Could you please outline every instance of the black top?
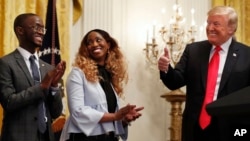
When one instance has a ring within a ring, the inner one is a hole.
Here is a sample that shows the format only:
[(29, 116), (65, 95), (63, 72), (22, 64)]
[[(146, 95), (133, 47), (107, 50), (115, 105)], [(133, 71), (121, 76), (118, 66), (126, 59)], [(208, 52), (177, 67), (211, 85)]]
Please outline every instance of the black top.
[(104, 66), (102, 66), (98, 65), (98, 69), (99, 75), (101, 78), (100, 83), (106, 95), (107, 102), (108, 106), (108, 112), (111, 113), (115, 113), (116, 108), (117, 104), (117, 102), (115, 94), (113, 89), (111, 85), (111, 77), (110, 73), (106, 70)]

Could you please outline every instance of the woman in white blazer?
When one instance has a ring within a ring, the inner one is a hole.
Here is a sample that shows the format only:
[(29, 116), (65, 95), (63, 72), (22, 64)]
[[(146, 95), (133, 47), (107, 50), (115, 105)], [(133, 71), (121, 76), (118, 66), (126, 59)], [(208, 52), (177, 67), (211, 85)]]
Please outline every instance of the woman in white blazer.
[(61, 136), (61, 141), (69, 140), (70, 141), (118, 141), (121, 136), (122, 141), (127, 139), (127, 128), (128, 124), (141, 116), (139, 112), (144, 108), (142, 107), (137, 108), (136, 105), (129, 104), (122, 108), (119, 107), (119, 98), (122, 97), (123, 90), (123, 86), (127, 81), (127, 77), (126, 64), (123, 55), (120, 50), (116, 41), (105, 31), (99, 29), (95, 29), (88, 32), (84, 37), (74, 62), (73, 67), (67, 79), (66, 85), (68, 104), (70, 115), (66, 123)]

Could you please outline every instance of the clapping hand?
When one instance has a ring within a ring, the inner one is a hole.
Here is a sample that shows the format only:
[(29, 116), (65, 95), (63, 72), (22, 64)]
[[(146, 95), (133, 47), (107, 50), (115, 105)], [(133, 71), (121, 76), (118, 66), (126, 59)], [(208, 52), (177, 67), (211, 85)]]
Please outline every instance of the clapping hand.
[(66, 67), (66, 63), (65, 61), (61, 61), (54, 69), (48, 72), (42, 80), (40, 85), (42, 88), (43, 89), (48, 89), (52, 86), (53, 87), (57, 87), (58, 83), (64, 74)]
[(123, 120), (123, 122), (127, 123), (126, 124), (130, 125), (130, 122), (134, 121), (139, 118), (142, 114), (139, 112), (145, 108), (143, 107), (137, 107), (139, 108), (134, 107), (136, 108), (132, 108), (125, 116)]
[(127, 122), (129, 122), (134, 121), (142, 115), (142, 114), (138, 112), (144, 109), (144, 107), (137, 107), (139, 108), (134, 108), (129, 111), (125, 116), (124, 120)]
[(143, 107), (138, 107), (137, 109), (136, 105), (131, 105), (129, 104), (119, 110), (116, 114), (116, 119), (119, 120), (123, 120), (124, 123), (128, 124), (132, 121), (134, 121), (139, 118), (142, 114), (139, 112), (145, 108)]
[(126, 115), (130, 112), (132, 111), (130, 110), (132, 110), (137, 106), (128, 104), (127, 105), (123, 107), (115, 113), (115, 120), (120, 120), (124, 119)]
[(56, 67), (56, 72), (58, 73), (55, 74), (53, 79), (52, 82), (51, 86), (56, 87), (57, 87), (58, 83), (62, 78), (63, 74), (64, 75), (66, 68), (66, 62), (65, 61), (61, 61)]

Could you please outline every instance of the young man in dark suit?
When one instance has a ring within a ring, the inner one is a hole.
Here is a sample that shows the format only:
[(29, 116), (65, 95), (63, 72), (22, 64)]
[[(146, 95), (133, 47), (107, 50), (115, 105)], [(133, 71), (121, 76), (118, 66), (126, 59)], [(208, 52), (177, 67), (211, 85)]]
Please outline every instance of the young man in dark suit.
[[(25, 13), (17, 16), (14, 22), (14, 31), (19, 42), (19, 47), (11, 53), (6, 55), (0, 59), (0, 99), (4, 112), (1, 137), (1, 141), (54, 141), (54, 135), (51, 126), (52, 120), (60, 116), (63, 108), (61, 97), (61, 93), (58, 87), (58, 83), (61, 79), (65, 71), (66, 64), (63, 60), (55, 67), (54, 67), (39, 59), (37, 51), (42, 45), (43, 37), (46, 31), (42, 20), (38, 15), (30, 13)], [(44, 126), (40, 126), (38, 121), (41, 121)], [(31, 55), (34, 58), (33, 63), (30, 59)], [(40, 110), (39, 106), (43, 107)], [(42, 112), (43, 116), (40, 116)], [(42, 117), (42, 120), (39, 118)]]
[[(167, 87), (172, 90), (177, 89), (183, 86), (186, 86), (186, 98), (185, 109), (183, 114), (182, 131), (182, 141), (229, 141), (233, 135), (230, 128), (230, 123), (222, 118), (216, 117), (212, 117), (205, 111), (206, 104), (250, 85), (250, 47), (238, 42), (234, 39), (234, 35), (237, 28), (237, 14), (233, 8), (225, 6), (219, 6), (211, 9), (208, 13), (206, 32), (208, 40), (193, 43), (187, 45), (181, 58), (175, 68), (170, 65), (170, 59), (167, 47), (163, 55), (159, 58), (158, 65), (160, 72), (160, 78)], [(212, 57), (213, 55), (218, 57)]]

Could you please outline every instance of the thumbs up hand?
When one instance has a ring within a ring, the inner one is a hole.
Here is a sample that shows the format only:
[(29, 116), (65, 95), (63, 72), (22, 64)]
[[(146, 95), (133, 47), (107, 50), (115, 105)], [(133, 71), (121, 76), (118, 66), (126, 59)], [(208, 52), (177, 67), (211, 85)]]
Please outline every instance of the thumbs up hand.
[(170, 65), (170, 60), (169, 53), (167, 48), (164, 48), (164, 54), (159, 58), (158, 63), (158, 68), (160, 71), (167, 72), (168, 71), (169, 63)]

